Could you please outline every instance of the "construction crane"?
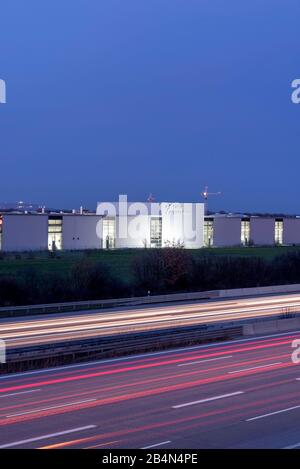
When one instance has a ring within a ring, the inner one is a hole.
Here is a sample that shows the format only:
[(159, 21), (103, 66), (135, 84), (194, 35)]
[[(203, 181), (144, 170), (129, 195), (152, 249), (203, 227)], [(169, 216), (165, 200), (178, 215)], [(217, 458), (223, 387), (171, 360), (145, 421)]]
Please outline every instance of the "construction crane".
[(221, 195), (221, 192), (213, 192), (215, 193), (211, 192), (212, 193), (208, 192), (208, 186), (205, 186), (204, 190), (201, 194), (202, 197), (206, 200), (208, 200), (209, 196), (214, 195)]
[(155, 201), (155, 198), (152, 193), (150, 193), (148, 198), (147, 201), (147, 202), (152, 203), (156, 202)]
[(207, 213), (207, 206), (208, 202), (207, 202), (209, 197), (212, 196), (217, 195), (221, 195), (221, 192), (209, 192), (208, 190), (208, 186), (206, 185), (203, 192), (201, 194), (205, 201), (205, 210)]

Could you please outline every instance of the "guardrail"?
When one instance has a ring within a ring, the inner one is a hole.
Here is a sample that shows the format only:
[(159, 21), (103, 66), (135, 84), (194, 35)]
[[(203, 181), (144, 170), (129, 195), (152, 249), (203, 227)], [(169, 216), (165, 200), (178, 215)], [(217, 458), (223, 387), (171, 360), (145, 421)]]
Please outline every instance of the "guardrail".
[(61, 343), (54, 343), (35, 346), (20, 347), (7, 350), (7, 363), (0, 366), (0, 374), (20, 370), (42, 367), (47, 367), (53, 365), (72, 363), (89, 359), (112, 357), (129, 354), (163, 349), (181, 345), (191, 345), (204, 342), (231, 339), (238, 337), (242, 335), (242, 325), (226, 325), (210, 326), (202, 325), (200, 326), (195, 326), (175, 328), (170, 329), (137, 333), (120, 334), (113, 336), (101, 337), (83, 340), (79, 340)]
[(28, 314), (42, 314), (78, 311), (97, 309), (111, 308), (121, 306), (132, 306), (148, 304), (182, 301), (189, 301), (203, 299), (218, 298), (218, 291), (212, 291), (210, 292), (203, 292), (185, 293), (166, 295), (160, 295), (140, 297), (136, 297), (113, 299), (107, 299), (88, 301), (57, 303), (38, 305), (2, 307), (0, 309), (0, 317), (4, 317), (13, 316), (13, 317), (22, 316)]
[(90, 301), (55, 303), (40, 305), (16, 306), (0, 307), (0, 318), (9, 317), (17, 317), (30, 314), (31, 315), (80, 311), (128, 306), (149, 305), (157, 303), (177, 302), (199, 300), (236, 297), (252, 296), (281, 293), (300, 293), (300, 284), (286, 285), (260, 287), (239, 289), (217, 290), (187, 293), (183, 293), (137, 297), (113, 299), (106, 299)]

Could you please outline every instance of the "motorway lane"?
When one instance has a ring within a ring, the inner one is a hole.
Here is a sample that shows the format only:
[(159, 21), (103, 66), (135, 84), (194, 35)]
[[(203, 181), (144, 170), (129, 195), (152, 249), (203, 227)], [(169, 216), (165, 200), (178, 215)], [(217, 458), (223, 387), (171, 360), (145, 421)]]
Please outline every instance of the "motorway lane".
[(0, 338), (5, 340), (8, 348), (14, 348), (29, 345), (35, 345), (118, 334), (123, 333), (145, 331), (167, 328), (178, 326), (184, 326), (222, 322), (265, 316), (271, 316), (300, 310), (300, 294), (283, 295), (230, 300), (209, 301), (190, 304), (182, 304), (154, 307), (145, 307), (141, 309), (112, 310), (103, 312), (84, 312), (80, 314), (73, 315), (69, 313), (44, 317), (19, 318), (7, 320), (1, 323), (0, 330)]
[(0, 376), (0, 447), (23, 448), (143, 448), (152, 446), (162, 448), (277, 448), (300, 445), (300, 366), (291, 363), (292, 340), (300, 338), (300, 331), (261, 338), (246, 339), (225, 343), (186, 348), (131, 357), (101, 361), (9, 376)]

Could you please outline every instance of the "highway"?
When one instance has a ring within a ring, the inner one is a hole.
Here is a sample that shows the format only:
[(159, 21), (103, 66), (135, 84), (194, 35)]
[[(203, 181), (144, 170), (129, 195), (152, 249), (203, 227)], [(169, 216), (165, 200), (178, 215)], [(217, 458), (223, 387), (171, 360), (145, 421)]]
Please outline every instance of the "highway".
[(272, 316), (300, 310), (300, 294), (283, 295), (212, 301), (204, 301), (185, 304), (160, 305), (155, 307), (127, 308), (104, 311), (56, 314), (44, 316), (35, 316), (1, 320), (0, 331), (0, 338), (5, 340), (8, 348), (16, 348), (22, 346), (43, 344), (104, 336), (123, 333), (153, 330), (181, 326), (231, 321), (239, 319), (255, 318), (265, 316)]
[(87, 363), (0, 377), (0, 448), (7, 448), (170, 448), (300, 448), (300, 366), (293, 363), (291, 359), (293, 339), (300, 339), (300, 331), (270, 336), (233, 341)]

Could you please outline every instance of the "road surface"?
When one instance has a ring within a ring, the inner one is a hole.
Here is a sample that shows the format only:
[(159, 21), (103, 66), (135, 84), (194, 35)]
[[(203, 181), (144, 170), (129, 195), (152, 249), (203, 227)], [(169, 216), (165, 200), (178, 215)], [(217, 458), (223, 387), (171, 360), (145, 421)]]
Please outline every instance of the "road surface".
[(0, 377), (0, 448), (164, 448), (287, 448), (300, 447), (300, 366), (291, 362), (292, 341), (300, 338), (297, 332), (180, 349), (56, 368)]
[(22, 346), (43, 344), (104, 336), (115, 334), (142, 331), (146, 331), (165, 328), (230, 321), (242, 319), (279, 315), (287, 312), (300, 310), (300, 294), (283, 295), (242, 299), (234, 299), (218, 301), (210, 301), (194, 303), (152, 307), (145, 307), (138, 309), (129, 309), (94, 312), (70, 313), (38, 317), (36, 316), (2, 320), (0, 327), (0, 339), (5, 339), (8, 348), (14, 348)]

